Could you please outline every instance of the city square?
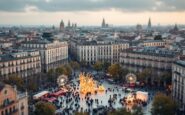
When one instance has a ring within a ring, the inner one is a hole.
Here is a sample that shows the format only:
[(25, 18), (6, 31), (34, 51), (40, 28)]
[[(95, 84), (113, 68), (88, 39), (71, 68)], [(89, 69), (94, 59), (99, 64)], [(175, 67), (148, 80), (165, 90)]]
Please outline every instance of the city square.
[[(82, 112), (87, 113), (91, 115), (100, 114), (100, 115), (107, 114), (107, 111), (113, 110), (115, 109), (124, 108), (130, 111), (132, 111), (132, 107), (135, 105), (140, 106), (145, 114), (150, 115), (151, 106), (152, 102), (154, 96), (157, 91), (153, 91), (145, 88), (141, 88), (134, 86), (133, 88), (133, 82), (135, 85), (136, 81), (137, 80), (133, 81), (134, 80), (136, 76), (135, 75), (130, 73), (126, 76), (130, 78), (129, 82), (130, 86), (122, 84), (118, 85), (103, 77), (100, 77), (103, 79), (96, 80), (92, 80), (95, 79), (92, 74), (88, 73), (77, 72), (72, 80), (66, 82), (64, 77), (59, 76), (57, 81), (60, 79), (61, 82), (56, 82), (58, 83), (58, 87), (52, 88), (52, 87), (48, 89), (48, 91), (45, 90), (38, 93), (32, 97), (36, 96), (35, 100), (41, 100), (52, 103), (57, 107), (56, 114), (63, 115), (73, 114), (75, 112)], [(136, 95), (137, 93), (141, 93), (139, 99), (136, 99)], [(81, 85), (82, 83), (86, 85), (82, 86), (88, 90), (85, 92)], [(84, 82), (83, 78), (87, 80), (87, 84), (84, 83)], [(91, 83), (95, 83), (93, 85), (95, 87), (94, 91)], [(101, 89), (97, 89), (98, 85), (97, 84), (102, 87)], [(94, 74), (95, 72), (97, 76), (97, 71), (93, 71)], [(43, 92), (47, 92), (48, 93), (43, 93)], [(90, 91), (89, 89), (90, 86)]]

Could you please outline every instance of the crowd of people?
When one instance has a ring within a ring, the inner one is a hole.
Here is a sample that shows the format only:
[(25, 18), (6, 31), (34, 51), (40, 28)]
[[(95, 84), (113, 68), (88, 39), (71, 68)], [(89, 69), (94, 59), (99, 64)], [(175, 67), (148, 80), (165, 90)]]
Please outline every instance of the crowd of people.
[[(105, 89), (105, 91), (100, 93), (101, 92), (89, 92), (85, 94), (81, 94), (79, 89), (79, 85), (80, 85), (79, 81), (76, 77), (75, 79), (71, 80), (65, 87), (68, 91), (62, 95), (57, 96), (56, 98), (57, 99), (52, 102), (57, 108), (56, 114), (61, 115), (72, 115), (76, 112), (85, 112), (91, 114), (89, 115), (93, 115), (97, 113), (100, 115), (103, 114), (108, 111), (123, 107), (127, 108), (127, 110), (130, 110), (130, 105), (132, 105), (128, 102), (126, 100), (127, 95), (130, 94), (134, 93), (134, 91), (130, 89), (124, 87), (106, 82), (106, 80), (100, 80), (96, 82), (100, 83), (104, 85), (105, 84), (106, 84)], [(141, 100), (136, 100), (136, 98), (133, 102), (143, 107), (145, 107), (146, 106), (148, 102), (144, 102)], [(54, 87), (56, 88), (50, 88), (50, 92), (55, 92), (61, 88)], [(153, 96), (149, 96), (149, 101), (153, 100), (150, 98)]]

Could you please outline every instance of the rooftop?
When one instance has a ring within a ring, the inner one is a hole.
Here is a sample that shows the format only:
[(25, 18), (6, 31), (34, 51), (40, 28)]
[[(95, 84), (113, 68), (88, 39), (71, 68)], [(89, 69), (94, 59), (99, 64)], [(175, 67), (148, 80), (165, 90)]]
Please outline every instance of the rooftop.
[(145, 41), (144, 42), (144, 43), (157, 42), (165, 42), (161, 40), (147, 40)]
[(176, 61), (176, 64), (181, 66), (185, 67), (185, 60), (180, 60)]
[(121, 40), (123, 41), (119, 40), (120, 41), (114, 40), (106, 40), (108, 39), (104, 40), (102, 39), (100, 40), (91, 40), (93, 41), (81, 40), (80, 40), (76, 42), (80, 45), (105, 45), (118, 44), (123, 43), (127, 43), (129, 42), (125, 41)]
[[(34, 54), (30, 54), (35, 51), (23, 51), (25, 52), (12, 53), (0, 55), (0, 62), (4, 62), (7, 61), (20, 59), (27, 58), (34, 56), (37, 56), (37, 54), (32, 55)], [(38, 54), (39, 56), (39, 53)], [(18, 55), (20, 56), (17, 56)]]
[(167, 50), (167, 49), (155, 47), (145, 47), (138, 49), (133, 49), (126, 52), (135, 53), (146, 55), (156, 56), (167, 57), (175, 57), (177, 53), (177, 52)]

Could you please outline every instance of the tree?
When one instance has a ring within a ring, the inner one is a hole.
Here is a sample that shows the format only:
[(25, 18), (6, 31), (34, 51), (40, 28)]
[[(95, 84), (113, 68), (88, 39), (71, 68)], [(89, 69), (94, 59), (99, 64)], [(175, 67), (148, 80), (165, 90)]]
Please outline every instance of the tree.
[(80, 68), (80, 64), (76, 61), (71, 61), (70, 64), (71, 67), (74, 71)]
[(108, 72), (114, 79), (115, 80), (122, 82), (125, 81), (125, 77), (129, 72), (129, 70), (125, 68), (120, 68), (122, 67), (118, 64), (112, 64), (112, 65), (108, 67)]
[(141, 106), (135, 105), (132, 107), (132, 115), (144, 115), (143, 111)]
[(147, 82), (148, 79), (151, 78), (152, 74), (152, 70), (150, 69), (144, 69), (143, 71), (137, 74), (137, 80), (141, 82)]
[(25, 87), (24, 80), (22, 78), (16, 75), (13, 75), (11, 76), (7, 79), (6, 79), (3, 81), (7, 84), (16, 85), (18, 89), (19, 90), (24, 91), (25, 89), (24, 85)]
[(70, 76), (72, 72), (72, 70), (70, 66), (68, 65), (64, 65), (62, 66), (55, 69), (57, 70), (55, 70), (58, 75), (64, 74), (65, 75)]
[(108, 115), (132, 115), (131, 112), (128, 111), (124, 108), (120, 108), (114, 111), (108, 112)]
[(35, 108), (35, 115), (55, 115), (56, 108), (52, 103), (44, 102), (38, 102), (35, 106), (36, 110)]
[(175, 112), (177, 108), (177, 104), (169, 97), (165, 95), (162, 93), (157, 93), (154, 98), (154, 101), (153, 102), (151, 111), (152, 115), (175, 115)]
[[(49, 81), (54, 82), (55, 80), (55, 73), (54, 69), (50, 69), (47, 73), (47, 81)], [(57, 71), (59, 71), (58, 69)]]
[(48, 69), (50, 70), (46, 73), (49, 75), (53, 75), (54, 73), (54, 69)]
[(103, 65), (104, 72), (105, 71), (107, 71), (109, 66), (112, 65), (108, 62), (104, 62)]
[(32, 80), (31, 79), (28, 83), (27, 87), (28, 91), (37, 91), (38, 87), (37, 83)]
[(55, 71), (57, 74), (58, 75), (64, 74), (63, 73), (63, 66), (61, 67), (59, 67), (55, 69)]
[(71, 67), (69, 65), (65, 65), (61, 67), (63, 71), (63, 74), (69, 76), (71, 75), (72, 71)]
[(126, 81), (126, 76), (129, 72), (130, 71), (126, 68), (121, 68), (119, 79), (121, 81)]
[(108, 72), (113, 78), (118, 79), (121, 72), (121, 68), (119, 64), (112, 64), (112, 65), (108, 67)]
[(102, 70), (103, 66), (103, 64), (99, 61), (97, 61), (93, 66), (93, 67), (97, 72), (101, 70)]
[(161, 83), (162, 81), (163, 85), (171, 85), (172, 79), (172, 73), (170, 72), (164, 72), (160, 77), (161, 79)]

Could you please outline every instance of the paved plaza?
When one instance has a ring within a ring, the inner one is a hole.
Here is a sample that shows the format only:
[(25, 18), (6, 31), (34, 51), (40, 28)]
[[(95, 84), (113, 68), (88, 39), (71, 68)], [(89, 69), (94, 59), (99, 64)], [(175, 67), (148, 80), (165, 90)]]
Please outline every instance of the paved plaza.
[[(90, 114), (92, 114), (93, 108), (98, 108), (103, 106), (105, 107), (109, 107), (109, 102), (107, 101), (111, 98), (109, 97), (113, 97), (113, 95), (117, 95), (117, 99), (113, 102), (112, 107), (116, 109), (126, 107), (124, 108), (130, 109), (131, 107), (127, 105), (128, 106), (123, 105), (120, 103), (120, 99), (123, 99), (123, 97), (128, 97), (126, 96), (131, 94), (132, 93), (125, 92), (125, 87), (124, 87), (117, 85), (109, 83), (105, 80), (100, 80), (100, 81), (107, 91), (101, 92), (96, 93), (98, 94), (93, 94), (89, 96), (88, 97), (94, 101), (90, 107), (87, 103), (86, 97), (84, 94), (80, 94), (79, 92), (79, 101), (75, 101), (77, 100), (72, 96), (69, 97), (63, 96), (58, 99), (59, 103), (63, 103), (60, 105), (60, 104), (58, 105), (62, 107), (56, 111), (59, 112), (60, 112), (61, 110), (62, 114), (66, 114), (62, 112), (62, 110), (63, 111), (70, 108), (69, 113), (73, 114), (72, 113), (77, 110), (78, 111), (89, 112), (90, 110)], [(151, 101), (153, 97), (151, 96), (149, 96), (149, 100), (147, 106), (143, 107), (143, 111), (146, 115), (150, 115), (151, 103), (153, 102)], [(78, 78), (71, 80), (71, 85), (76, 85), (76, 90), (72, 91), (74, 92), (78, 92), (79, 91), (78, 87)], [(128, 90), (137, 91), (141, 91), (141, 89), (130, 89)], [(66, 102), (66, 98), (71, 99), (70, 102)], [(94, 100), (98, 100), (98, 102), (96, 104)], [(77, 105), (79, 105), (78, 109), (75, 109)]]

